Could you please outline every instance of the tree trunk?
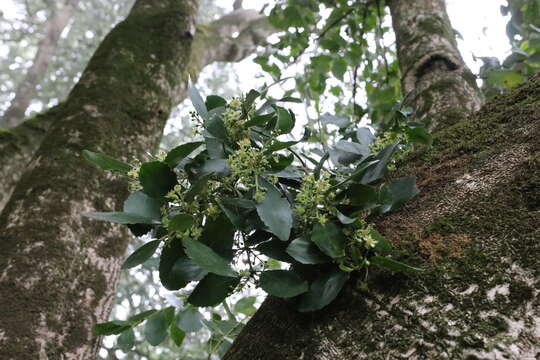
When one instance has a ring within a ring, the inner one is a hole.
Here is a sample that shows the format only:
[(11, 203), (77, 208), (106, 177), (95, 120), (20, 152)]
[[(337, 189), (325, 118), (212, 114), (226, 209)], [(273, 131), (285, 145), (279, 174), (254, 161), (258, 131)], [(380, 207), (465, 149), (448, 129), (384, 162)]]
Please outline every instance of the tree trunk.
[[(192, 51), (188, 68), (191, 77), (196, 79), (204, 67), (216, 61), (233, 62), (240, 61), (254, 52), (257, 46), (263, 43), (267, 37), (276, 31), (269, 24), (266, 18), (253, 10), (238, 10), (210, 24), (200, 26), (204, 29), (211, 29), (197, 32), (193, 41)], [(8, 200), (13, 188), (26, 168), (27, 164), (43, 139), (47, 130), (53, 122), (63, 105), (61, 104), (24, 122), (15, 128), (5, 131), (0, 130), (0, 176), (3, 180), (0, 184), (0, 212)], [(180, 92), (176, 101), (180, 104), (185, 98), (185, 92)], [(240, 33), (236, 38), (232, 37), (236, 32)]]
[(435, 129), (453, 124), (481, 107), (481, 99), (475, 81), (475, 77), (465, 64), (458, 50), (453, 29), (450, 23), (443, 0), (417, 0), (413, 1), (397, 0), (389, 0), (388, 4), (391, 12), (393, 28), (396, 35), (397, 51), (402, 78), (402, 88), (406, 98), (406, 103), (414, 109), (413, 117), (416, 121), (428, 124), (431, 129)]
[(50, 62), (56, 50), (61, 34), (72, 18), (79, 0), (66, 0), (64, 4), (59, 7), (53, 3), (51, 5), (51, 18), (46, 22), (42, 40), (39, 42), (37, 51), (31, 66), (27, 71), (25, 76), (20, 83), (17, 88), (15, 96), (10, 105), (0, 120), (0, 127), (9, 128), (15, 127), (25, 119), (25, 113), (35, 95), (37, 85), (41, 82), (45, 75)]
[(144, 156), (146, 150), (156, 146), (171, 109), (184, 94), (191, 46), (196, 26), (197, 0), (137, 0), (128, 17), (108, 34), (90, 61), (80, 80), (63, 104), (49, 115), (55, 117), (54, 123), (16, 187), (0, 218), (0, 308), (3, 314), (0, 329), (0, 359), (94, 359), (100, 342), (91, 333), (91, 326), (107, 319), (115, 294), (116, 281), (129, 236), (121, 227), (81, 218), (83, 212), (119, 210), (127, 195), (126, 181), (101, 171), (81, 158), (81, 150), (91, 149), (125, 159)]
[(395, 246), (400, 260), (421, 266), (426, 270), (419, 275), (395, 274), (379, 269), (370, 269), (370, 291), (362, 291), (356, 278), (351, 279), (336, 301), (328, 307), (316, 313), (299, 314), (289, 301), (268, 297), (234, 342), (223, 360), (300, 359), (339, 360), (368, 359), (535, 359), (540, 355), (538, 289), (539, 262), (540, 183), (540, 75), (490, 104), (469, 119), (470, 112), (477, 109), (480, 103), (476, 87), (457, 50), (442, 0), (394, 1), (390, 2), (396, 36), (404, 93), (408, 92), (416, 119), (428, 122), (435, 131), (433, 149), (411, 153), (393, 176), (416, 175), (421, 194), (398, 212), (375, 219), (375, 225)]

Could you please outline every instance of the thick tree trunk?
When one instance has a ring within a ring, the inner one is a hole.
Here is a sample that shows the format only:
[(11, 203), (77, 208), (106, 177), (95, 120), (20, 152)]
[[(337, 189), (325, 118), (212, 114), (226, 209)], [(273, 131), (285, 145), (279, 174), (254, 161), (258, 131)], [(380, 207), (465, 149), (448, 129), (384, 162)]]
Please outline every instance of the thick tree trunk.
[(55, 117), (54, 124), (43, 141), (0, 216), (0, 308), (3, 312), (0, 327), (0, 359), (94, 359), (99, 340), (91, 334), (91, 326), (107, 319), (115, 294), (116, 281), (129, 236), (119, 227), (82, 218), (81, 212), (119, 210), (128, 192), (124, 181), (99, 170), (81, 158), (82, 149), (92, 149), (125, 159), (144, 156), (145, 150), (155, 147), (172, 107), (184, 93), (191, 46), (196, 26), (197, 0), (137, 0), (126, 20), (114, 28), (104, 40), (90, 61), (79, 82), (74, 88), (63, 105), (47, 116)]
[(46, 22), (43, 37), (38, 45), (37, 51), (32, 64), (27, 71), (25, 76), (18, 86), (16, 91), (15, 96), (10, 105), (0, 120), (0, 127), (9, 128), (15, 127), (25, 119), (25, 113), (35, 95), (37, 86), (44, 77), (50, 62), (56, 50), (61, 34), (72, 18), (79, 0), (67, 0), (61, 5), (51, 3), (51, 18)]
[(396, 35), (397, 49), (400, 68), (402, 75), (402, 88), (407, 102), (414, 110), (414, 117), (416, 121), (427, 123), (431, 129), (435, 129), (453, 124), (474, 111), (480, 109), (481, 99), (475, 81), (475, 77), (466, 66), (457, 48), (454, 31), (450, 23), (443, 0), (388, 0), (391, 13), (393, 27)]
[[(192, 52), (188, 69), (192, 78), (196, 79), (204, 67), (216, 61), (233, 62), (240, 61), (250, 54), (276, 30), (270, 26), (266, 18), (253, 10), (238, 10), (210, 24), (200, 26), (203, 30), (197, 32), (193, 41)], [(3, 180), (0, 184), (0, 212), (8, 200), (13, 188), (26, 168), (27, 163), (32, 157), (45, 135), (47, 130), (59, 113), (61, 104), (24, 122), (15, 128), (8, 130), (0, 130), (0, 176)], [(180, 92), (177, 99), (178, 103), (182, 102), (185, 98), (185, 92)], [(240, 33), (236, 38), (232, 37), (236, 32)]]
[(339, 360), (368, 359), (537, 359), (540, 353), (540, 308), (539, 304), (540, 246), (540, 142), (540, 75), (531, 81), (488, 104), (470, 120), (463, 120), (435, 134), (433, 151), (412, 153), (399, 175), (417, 175), (421, 194), (400, 211), (376, 220), (376, 227), (398, 247), (400, 256), (404, 261), (420, 265), (426, 271), (418, 275), (391, 274), (377, 269), (369, 280), (370, 290), (366, 292), (359, 289), (355, 280), (350, 281), (335, 303), (319, 312), (300, 314), (286, 301), (271, 297), (266, 300), (235, 341), (223, 360), (300, 359)]

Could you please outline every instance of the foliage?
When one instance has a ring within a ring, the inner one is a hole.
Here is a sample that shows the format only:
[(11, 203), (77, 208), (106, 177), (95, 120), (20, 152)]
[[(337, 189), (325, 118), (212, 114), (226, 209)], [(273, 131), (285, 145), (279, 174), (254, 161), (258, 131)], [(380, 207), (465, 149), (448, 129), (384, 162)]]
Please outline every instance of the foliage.
[[(203, 99), (193, 86), (189, 91), (193, 105), (198, 110), (191, 115), (203, 140), (181, 145), (146, 162), (129, 165), (86, 150), (85, 158), (104, 169), (114, 171), (129, 178), (133, 192), (125, 202), (123, 212), (84, 214), (91, 218), (127, 224), (135, 235), (149, 234), (151, 239), (126, 259), (125, 268), (141, 265), (159, 249), (159, 275), (162, 285), (189, 304), (184, 310), (171, 307), (143, 312), (124, 321), (113, 321), (97, 325), (94, 330), (101, 335), (120, 334), (121, 348), (128, 349), (133, 342), (132, 329), (146, 320), (145, 338), (152, 345), (158, 345), (169, 336), (179, 346), (187, 330), (197, 331), (201, 322), (215, 334), (210, 340), (214, 349), (224, 351), (228, 345), (225, 339), (240, 330), (243, 324), (232, 317), (228, 320), (207, 320), (192, 312), (195, 307), (217, 306), (233, 293), (255, 284), (271, 295), (290, 299), (301, 312), (318, 310), (333, 302), (352, 271), (366, 274), (369, 264), (378, 264), (393, 271), (418, 270), (391, 258), (391, 245), (368, 221), (371, 217), (395, 210), (418, 193), (413, 176), (387, 181), (385, 175), (394, 155), (408, 150), (413, 142), (429, 143), (429, 134), (422, 137), (408, 135), (422, 126), (406, 122), (406, 112), (398, 109), (393, 118), (392, 127), (398, 135), (375, 138), (367, 128), (349, 129), (333, 144), (319, 144), (328, 151), (319, 158), (309, 151), (309, 130), (301, 140), (292, 140), (290, 134), (295, 125), (295, 114), (280, 104), (289, 101), (298, 102), (296, 98), (273, 99), (268, 96), (268, 87), (248, 92), (245, 96), (228, 102), (213, 95)], [(236, 304), (240, 312), (251, 312), (252, 306)]]

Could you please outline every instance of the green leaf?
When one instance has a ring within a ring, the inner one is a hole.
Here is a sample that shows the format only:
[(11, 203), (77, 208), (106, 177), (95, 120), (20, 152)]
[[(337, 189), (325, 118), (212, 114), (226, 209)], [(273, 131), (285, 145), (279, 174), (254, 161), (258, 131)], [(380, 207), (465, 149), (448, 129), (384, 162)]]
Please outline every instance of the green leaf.
[(128, 322), (133, 326), (135, 326), (146, 319), (153, 314), (157, 312), (156, 308), (151, 310), (148, 310), (132, 316), (128, 318)]
[(418, 144), (422, 144), (426, 145), (431, 148), (433, 140), (431, 135), (424, 126), (418, 125), (413, 127), (409, 126), (405, 128), (405, 132), (409, 140), (413, 143)]
[(508, 88), (511, 88), (521, 83), (524, 79), (523, 75), (517, 72), (509, 70), (491, 70), (487, 75), (487, 81), (492, 84)]
[(257, 91), (253, 89), (252, 90), (251, 89), (245, 97), (244, 104), (244, 105), (246, 108), (246, 110), (249, 110), (254, 102), (261, 94)]
[(187, 143), (176, 147), (167, 153), (167, 155), (164, 160), (167, 165), (172, 168), (176, 167), (178, 164), (195, 150), (203, 144), (203, 142), (190, 142), (192, 143)]
[(253, 315), (256, 311), (256, 307), (254, 305), (256, 302), (256, 296), (248, 296), (238, 300), (234, 306), (233, 311), (237, 313), (241, 313), (246, 315), (249, 316)]
[(208, 246), (218, 254), (228, 260), (232, 260), (234, 255), (232, 248), (234, 240), (235, 229), (233, 225), (225, 215), (217, 216), (219, 217), (207, 219), (203, 231), (199, 240), (201, 242)]
[(186, 333), (180, 329), (173, 323), (172, 322), (170, 329), (170, 334), (171, 338), (175, 344), (175, 345), (180, 347), (182, 344), (186, 335)]
[(124, 224), (158, 224), (161, 222), (145, 217), (141, 216), (137, 214), (122, 212), (96, 212), (92, 213), (85, 213), (81, 215), (83, 216), (98, 220), (107, 221), (115, 223)]
[(223, 141), (227, 139), (227, 132), (224, 124), (220, 116), (222, 115), (217, 112), (222, 110), (222, 108), (218, 108), (213, 110), (207, 115), (209, 119), (205, 121), (204, 126), (208, 133), (218, 139)]
[(148, 242), (140, 247), (131, 254), (124, 262), (122, 266), (123, 269), (129, 269), (144, 263), (154, 254), (159, 245), (161, 241), (159, 240), (154, 240), (149, 242)]
[(329, 222), (323, 225), (318, 223), (314, 225), (311, 237), (311, 241), (316, 244), (321, 251), (327, 255), (333, 258), (337, 258), (341, 257), (345, 255), (345, 246), (346, 240), (343, 234), (338, 226)]
[(191, 228), (195, 222), (195, 218), (191, 215), (189, 214), (181, 213), (175, 215), (171, 218), (170, 218), (168, 226), (169, 231), (175, 231), (182, 232), (187, 230)]
[(281, 197), (280, 192), (272, 185), (268, 185), (265, 197), (261, 203), (256, 205), (257, 212), (264, 224), (268, 227), (269, 231), (275, 235), (280, 239), (284, 241), (288, 240), (291, 231), (293, 218), (290, 204), (286, 199)]
[(139, 179), (145, 193), (152, 197), (159, 198), (167, 194), (177, 183), (177, 178), (175, 173), (165, 164), (159, 161), (152, 162), (149, 162), (142, 164), (139, 174)]
[(126, 172), (132, 169), (132, 166), (128, 164), (115, 159), (107, 155), (99, 153), (92, 152), (87, 150), (83, 150), (82, 154), (85, 159), (95, 164), (104, 170), (110, 170), (121, 171)]
[(393, 271), (398, 272), (404, 272), (408, 271), (413, 272), (421, 272), (425, 270), (419, 268), (413, 267), (386, 257), (380, 256), (373, 256), (368, 260), (373, 264), (381, 265)]
[(172, 318), (170, 314), (171, 309), (174, 315), (174, 308), (167, 308), (157, 312), (148, 318), (145, 326), (144, 333), (146, 339), (151, 345), (156, 346), (163, 342), (166, 338), (168, 333), (168, 329), (171, 322)]
[(187, 93), (195, 109), (200, 116), (204, 118), (207, 114), (207, 109), (204, 101), (199, 92), (195, 86), (195, 85), (190, 82), (189, 84)]
[(307, 312), (319, 310), (332, 302), (337, 296), (348, 279), (349, 274), (337, 269), (324, 274), (315, 280), (311, 285), (309, 291), (301, 296), (298, 306), (298, 310), (301, 312)]
[(157, 199), (149, 197), (148, 195), (141, 191), (136, 192), (131, 194), (128, 198), (124, 203), (123, 207), (123, 211), (126, 213), (136, 214), (146, 218), (156, 220), (156, 222), (160, 222), (161, 218), (161, 211), (160, 209), (163, 203), (163, 202)]
[(260, 287), (269, 294), (277, 297), (286, 298), (296, 296), (305, 292), (308, 290), (308, 282), (302, 279), (294, 272), (286, 270), (271, 270), (262, 272), (260, 276)]
[[(162, 285), (169, 290), (177, 290), (184, 287), (191, 279), (187, 280), (185, 276), (179, 276), (185, 273), (191, 274), (191, 272), (184, 271), (185, 264), (181, 263), (188, 260), (184, 251), (181, 240), (175, 238), (165, 244), (161, 253), (159, 267), (159, 275)], [(178, 264), (176, 264), (179, 259), (184, 259)], [(175, 271), (172, 270), (176, 265)], [(191, 267), (187, 267), (191, 270)]]
[(213, 274), (208, 274), (205, 278), (200, 281), (187, 300), (190, 304), (200, 307), (213, 306), (220, 304), (236, 287), (240, 281), (240, 277), (226, 277)]
[(372, 229), (370, 233), (372, 237), (376, 240), (376, 244), (374, 248), (375, 251), (379, 254), (386, 255), (391, 253), (392, 247), (391, 245), (385, 237), (380, 234), (377, 230), (373, 229)]
[(272, 240), (264, 242), (260, 244), (256, 247), (256, 250), (269, 257), (277, 260), (285, 262), (291, 263), (295, 260), (286, 252), (287, 247), (287, 243), (283, 241), (279, 240), (273, 237)]
[(366, 146), (369, 146), (374, 141), (375, 137), (367, 127), (363, 127), (358, 129), (357, 128), (356, 135), (358, 142)]
[(274, 142), (265, 148), (265, 152), (270, 153), (279, 150), (285, 149), (290, 147), (298, 143), (300, 141), (289, 141), (285, 142), (275, 141)]
[(345, 192), (347, 199), (349, 199), (349, 204), (355, 206), (359, 206), (363, 209), (370, 209), (377, 205), (378, 201), (378, 195), (377, 190), (373, 186), (358, 184), (351, 184)]
[(292, 241), (285, 251), (297, 261), (303, 264), (318, 264), (327, 263), (331, 261), (331, 259), (321, 252), (315, 244), (307, 239), (301, 237)]
[(132, 327), (128, 322), (115, 320), (109, 322), (101, 323), (94, 325), (93, 330), (94, 335), (112, 335), (119, 334), (128, 329)]
[(208, 95), (205, 102), (206, 107), (209, 111), (215, 108), (221, 107), (222, 106), (226, 106), (227, 102), (225, 99), (219, 96), (215, 95)]
[(189, 308), (178, 314), (176, 324), (180, 329), (187, 333), (199, 331), (203, 325), (202, 321), (204, 318), (197, 309)]
[(350, 123), (350, 119), (346, 117), (339, 116), (333, 115), (329, 113), (324, 113), (324, 114), (320, 116), (319, 120), (325, 125), (332, 124), (337, 126), (340, 128), (346, 128)]
[[(398, 209), (400, 207), (415, 196), (420, 192), (416, 185), (416, 177), (411, 176), (409, 177), (403, 177), (396, 180), (389, 184), (385, 184), (383, 188), (386, 187), (389, 194), (392, 194), (385, 201), (379, 212), (384, 213)], [(384, 191), (382, 188), (380, 191)]]
[(246, 127), (258, 126), (262, 126), (265, 125), (277, 115), (274, 113), (268, 113), (270, 114), (258, 115), (254, 116), (248, 121), (245, 124)]
[(360, 182), (363, 184), (369, 184), (374, 182), (383, 178), (386, 171), (388, 162), (398, 146), (397, 143), (388, 146), (381, 151), (375, 158), (375, 159), (380, 161), (374, 166), (370, 167), (366, 170)]
[(222, 176), (226, 176), (230, 174), (230, 169), (228, 165), (228, 161), (225, 159), (210, 159), (206, 160), (201, 168), (199, 168), (199, 176), (205, 176), (210, 174), (214, 174)]
[(120, 334), (117, 340), (117, 347), (123, 351), (125, 353), (129, 352), (133, 347), (135, 343), (135, 336), (132, 328), (129, 328)]
[(294, 120), (290, 112), (286, 109), (282, 107), (277, 106), (276, 108), (277, 114), (277, 122), (276, 127), (280, 134), (286, 134), (290, 132), (294, 127)]
[(204, 269), (215, 274), (232, 277), (236, 277), (237, 273), (231, 268), (227, 260), (222, 257), (213, 251), (211, 248), (200, 242), (189, 238), (184, 238), (182, 241), (187, 255), (195, 263)]
[(347, 64), (346, 62), (343, 58), (339, 57), (334, 59), (332, 66), (332, 74), (338, 79), (343, 81), (343, 77), (345, 73), (347, 70)]
[(208, 272), (195, 263), (185, 255), (182, 255), (175, 261), (170, 271), (169, 276), (175, 279), (175, 282), (182, 283), (187, 283), (191, 281), (198, 281), (205, 277)]

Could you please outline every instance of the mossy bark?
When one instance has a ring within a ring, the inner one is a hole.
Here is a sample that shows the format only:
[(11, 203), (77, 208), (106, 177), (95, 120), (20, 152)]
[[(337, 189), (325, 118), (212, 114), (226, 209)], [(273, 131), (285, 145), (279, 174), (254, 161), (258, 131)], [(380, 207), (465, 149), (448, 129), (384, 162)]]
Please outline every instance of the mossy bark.
[(540, 290), (540, 227), (540, 93), (540, 74), (525, 84), (497, 98), (469, 119), (465, 118), (435, 133), (433, 149), (413, 152), (404, 160), (395, 176), (416, 175), (421, 194), (399, 211), (375, 220), (375, 226), (398, 248), (394, 255), (397, 259), (426, 269), (421, 274), (395, 274), (375, 268), (370, 270), (369, 291), (360, 290), (357, 279), (352, 279), (334, 303), (319, 312), (303, 314), (297, 312), (291, 302), (269, 297), (245, 327), (223, 360), (302, 359), (339, 360), (366, 359), (537, 359), (540, 353), (540, 306), (538, 294)]
[[(276, 30), (270, 26), (265, 16), (261, 15), (257, 11), (240, 9), (222, 17), (210, 24), (200, 25), (193, 41), (190, 61), (187, 70), (192, 79), (197, 79), (204, 67), (214, 62), (238, 62), (254, 52), (257, 46), (262, 44)], [(25, 170), (28, 163), (43, 139), (47, 130), (56, 118), (59, 106), (45, 112), (27, 120), (18, 126), (8, 130), (0, 129), (0, 176), (3, 180), (0, 184), (0, 212), (8, 200), (13, 188)], [(185, 92), (179, 92), (174, 102), (179, 103), (185, 99)], [(240, 34), (236, 37), (232, 37), (236, 33)]]
[(53, 124), (13, 192), (0, 217), (0, 308), (2, 312), (0, 327), (0, 359), (94, 359), (100, 340), (90, 332), (92, 326), (107, 319), (115, 292), (116, 281), (129, 236), (118, 226), (82, 218), (83, 212), (120, 210), (127, 194), (127, 187), (124, 181), (98, 169), (81, 158), (81, 150), (88, 149), (103, 152), (124, 160), (144, 156), (145, 151), (155, 147), (172, 107), (184, 93), (191, 45), (196, 25), (197, 0), (138, 0), (129, 15), (108, 34), (91, 59), (80, 80), (63, 104), (43, 117), (54, 118)]
[(455, 34), (446, 11), (444, 0), (389, 0), (388, 4), (392, 15), (392, 23), (396, 37), (397, 50), (400, 68), (402, 75), (402, 90), (406, 97), (406, 103), (414, 109), (413, 120), (425, 123), (432, 129), (438, 129), (455, 123), (465, 116), (479, 109), (481, 104), (481, 98), (476, 85), (475, 77), (465, 64), (458, 50), (455, 38)]

